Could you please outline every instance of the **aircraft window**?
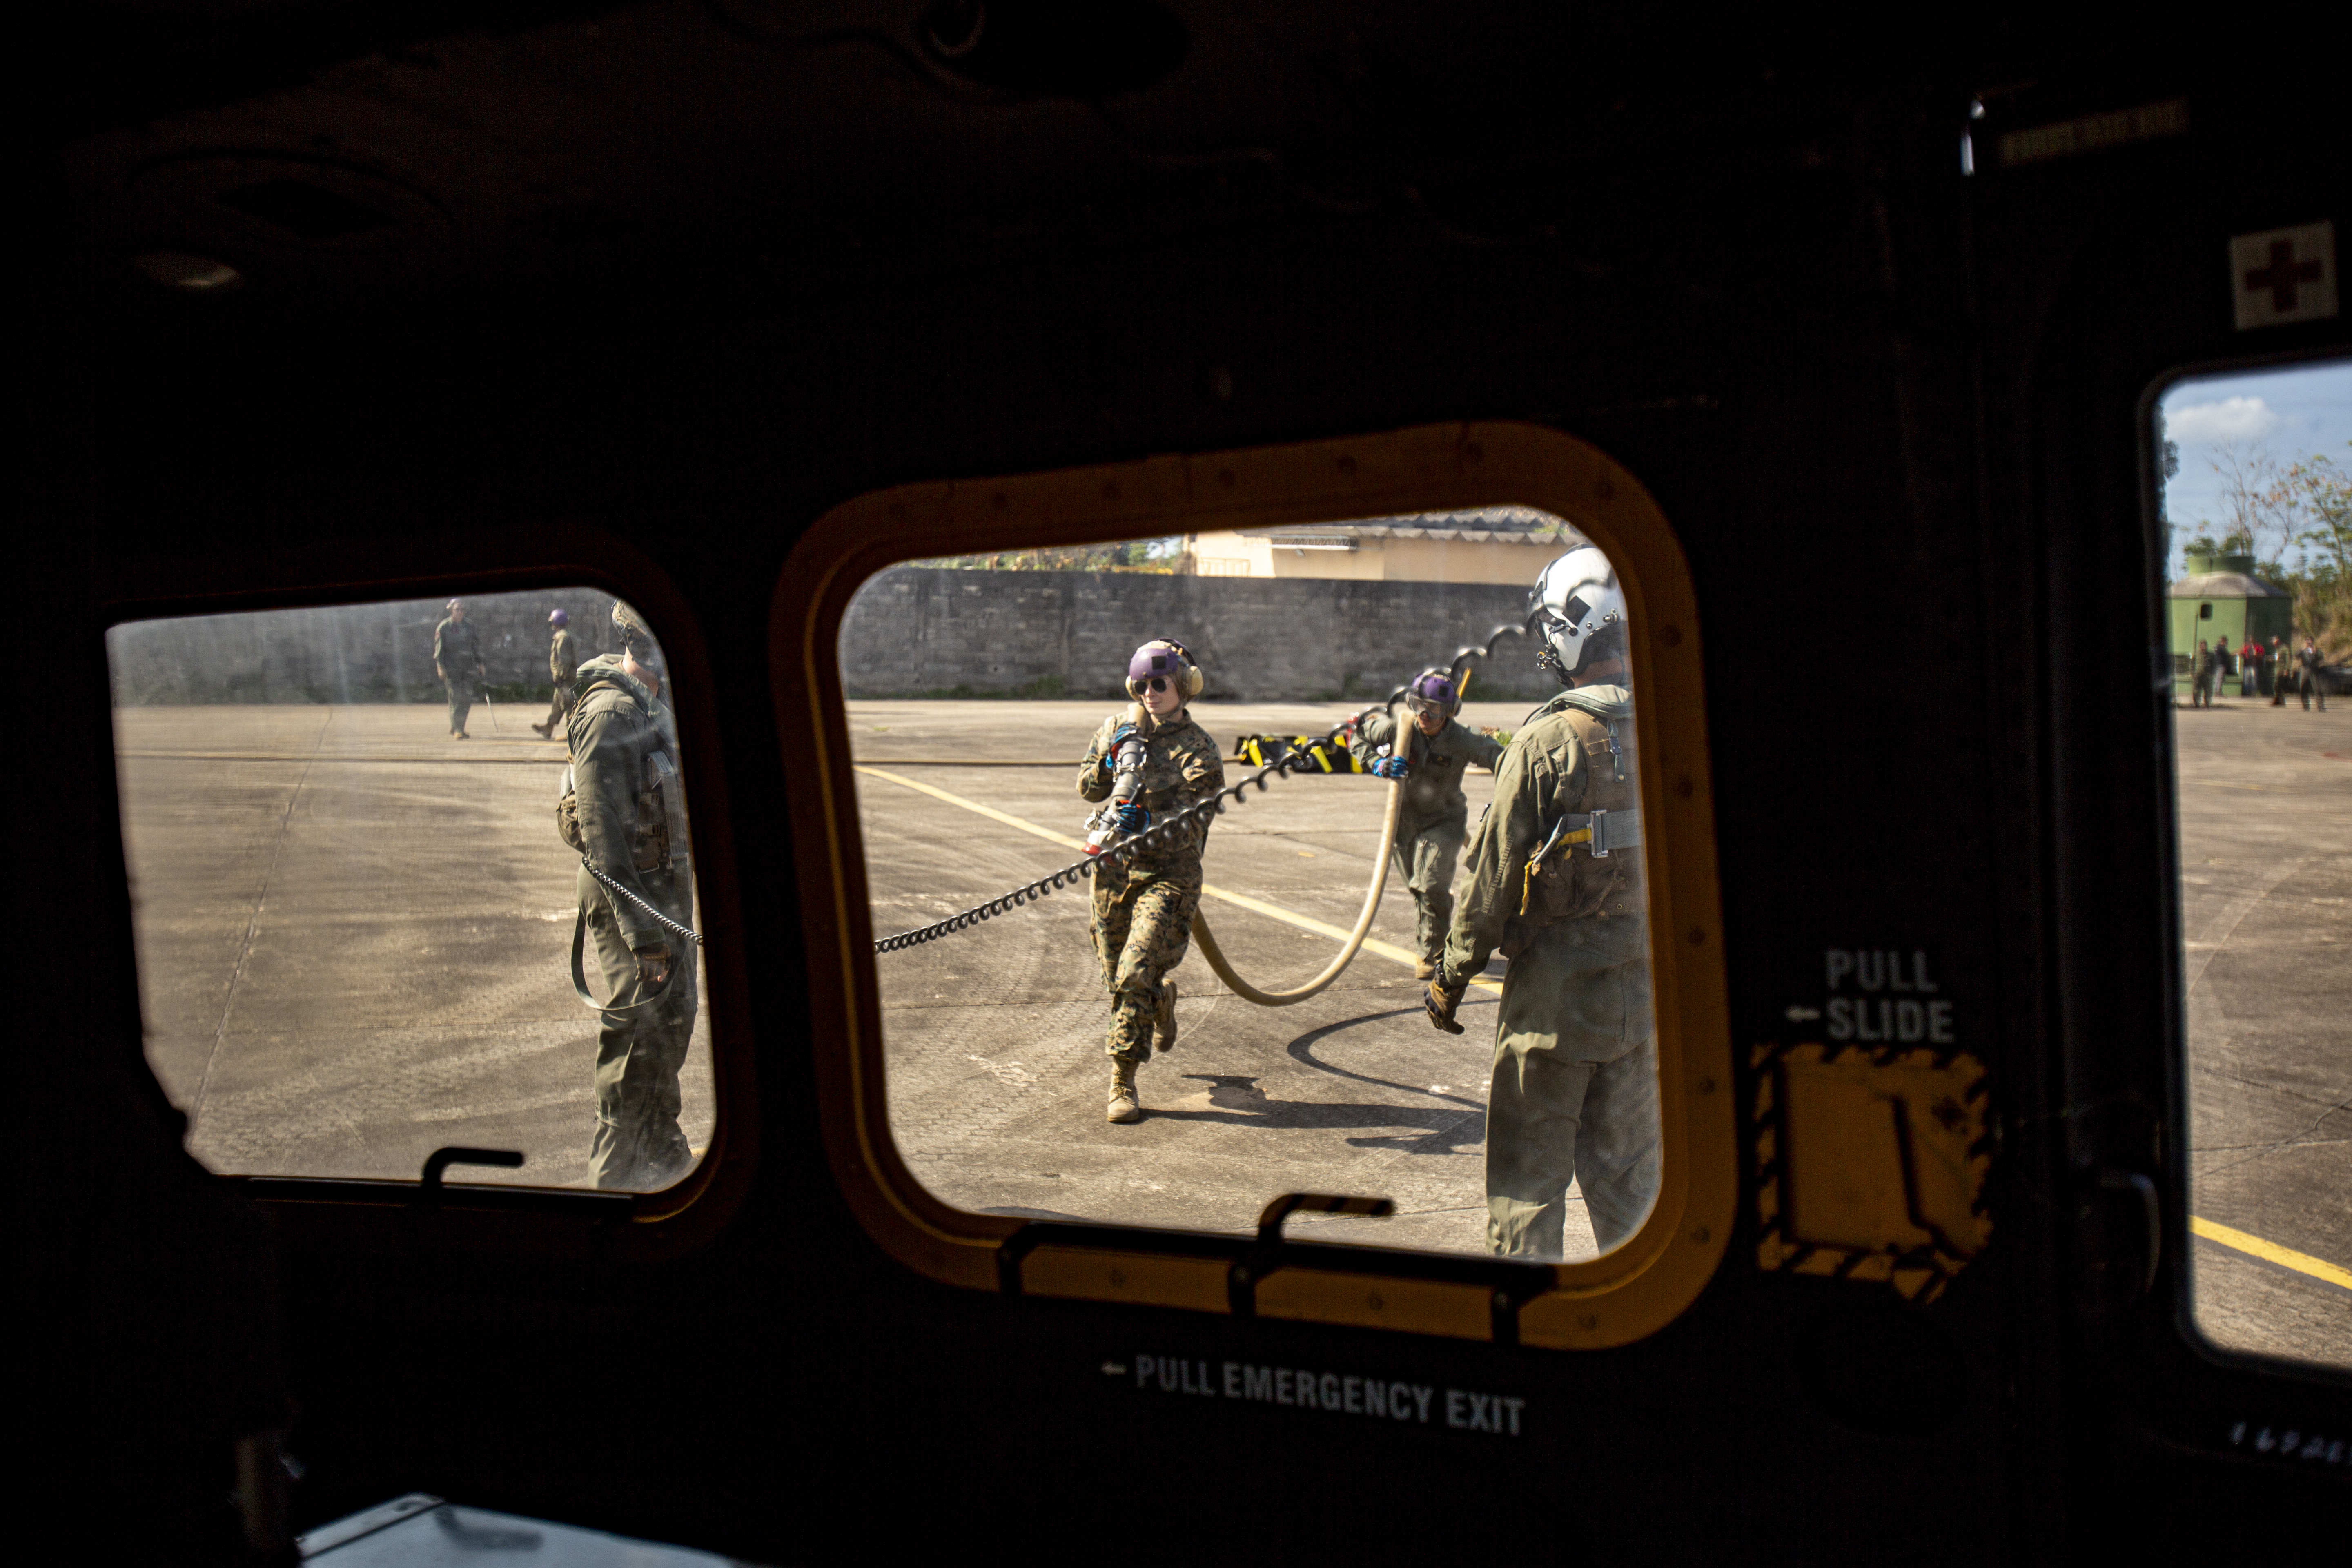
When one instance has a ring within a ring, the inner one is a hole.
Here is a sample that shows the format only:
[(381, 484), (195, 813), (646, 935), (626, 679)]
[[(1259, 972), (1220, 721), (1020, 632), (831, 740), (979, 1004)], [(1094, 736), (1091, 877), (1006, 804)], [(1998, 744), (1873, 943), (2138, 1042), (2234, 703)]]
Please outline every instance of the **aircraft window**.
[[(1488, 1307), (1527, 1282), (1649, 1279), (1648, 1319), (1556, 1298), (1517, 1309), (1528, 1342), (1619, 1343), (1666, 1321), (1720, 1255), (1736, 1192), (1695, 660), (1677, 554), (1645, 496), (1587, 448), (1546, 432), (1509, 437), (1578, 463), (1587, 512), (1383, 483), (1391, 510), (1346, 510), (1348, 481), (1381, 462), (1376, 446), (1190, 460), (1208, 505), (1169, 492), (1150, 530), (1110, 540), (1066, 498), (1168, 491), (1148, 470), (1102, 470), (969, 488), (919, 525), (898, 491), (853, 503), (813, 530), (780, 591), (779, 625), (802, 628), (814, 720), (840, 746), (832, 837), (856, 848), (844, 959), (871, 983), (871, 1029), (839, 1115), (861, 1120), (851, 1185), (869, 1173), (891, 1200), (867, 1211), (879, 1230), (913, 1219), (901, 1257), (967, 1283), (1204, 1307), (1487, 1334)], [(1256, 1283), (1216, 1249), (1095, 1269), (1058, 1253), (1080, 1226), (1121, 1226), (1131, 1249), (1174, 1232), (1276, 1247), (1339, 1242), (1374, 1276), (1412, 1256), (1507, 1271), (1443, 1307), (1396, 1284), (1325, 1301), (1291, 1274)], [(1270, 507), (1290, 479), (1338, 473), (1339, 494)], [(987, 1265), (942, 1258), (940, 1238), (1006, 1251)], [(1688, 879), (1660, 875), (1686, 848)]]
[[(877, 936), (913, 933), (1071, 865), (1092, 874), (1068, 892), (879, 955), (893, 1131), (910, 1168), (941, 1199), (980, 1212), (1249, 1231), (1270, 1198), (1297, 1190), (1391, 1197), (1394, 1217), (1300, 1216), (1293, 1233), (1549, 1259), (1589, 1258), (1637, 1230), (1656, 1191), (1659, 1137), (1634, 728), (1613, 569), (1569, 523), (1518, 508), (1336, 525), (1169, 535), (1080, 550), (1001, 552), (911, 563), (869, 579), (843, 622), (841, 655)], [(1577, 549), (1556, 597), (1587, 596), (1578, 642), (1600, 647), (1571, 695), (1536, 659), (1544, 644), (1518, 632), (1538, 573)], [(1508, 1058), (1489, 1084), (1507, 953), (1558, 1001), (1513, 1006)], [(1456, 1035), (1435, 1031), (1423, 1006), (1423, 978), (1441, 963), (1465, 983)], [(1300, 764), (1210, 823), (1173, 825), (1288, 753)], [(1525, 729), (1541, 748), (1510, 771), (1523, 793), (1493, 805), (1506, 744)], [(1589, 842), (1552, 847), (1522, 918), (1526, 859), (1554, 828)], [(1154, 826), (1174, 842), (1105, 861)], [(1490, 1126), (1507, 1115), (1512, 1130), (1553, 1129), (1490, 1148)], [(1132, 731), (1141, 775), (1127, 784), (1118, 737)], [(1248, 576), (1198, 569), (1226, 558), (1249, 562)], [(1375, 887), (1370, 930), (1352, 937)]]
[(189, 1150), (221, 1173), (310, 1177), (429, 1180), (653, 1192), (692, 1171), (709, 1143), (715, 1111), (686, 803), (667, 660), (645, 617), (607, 593), (558, 589), (140, 621), (109, 630), (118, 770), (149, 1058), (168, 1095), (189, 1116)]
[(2352, 1367), (2344, 1329), (2352, 1292), (2352, 361), (2179, 381), (2159, 399), (2169, 649), (2172, 658), (2189, 1131), (2191, 1318), (2205, 1339), (2221, 1349)]

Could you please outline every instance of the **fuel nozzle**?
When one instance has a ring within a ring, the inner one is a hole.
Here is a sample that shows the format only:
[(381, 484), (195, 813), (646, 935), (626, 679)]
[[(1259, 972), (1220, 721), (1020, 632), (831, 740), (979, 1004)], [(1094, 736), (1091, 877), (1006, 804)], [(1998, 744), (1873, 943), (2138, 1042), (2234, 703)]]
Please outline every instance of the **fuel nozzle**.
[(1135, 800), (1140, 792), (1139, 776), (1145, 759), (1145, 747), (1141, 738), (1132, 738), (1120, 744), (1114, 755), (1114, 774), (1111, 795), (1091, 819), (1085, 848), (1088, 856), (1100, 854), (1118, 836), (1117, 820), (1119, 811)]

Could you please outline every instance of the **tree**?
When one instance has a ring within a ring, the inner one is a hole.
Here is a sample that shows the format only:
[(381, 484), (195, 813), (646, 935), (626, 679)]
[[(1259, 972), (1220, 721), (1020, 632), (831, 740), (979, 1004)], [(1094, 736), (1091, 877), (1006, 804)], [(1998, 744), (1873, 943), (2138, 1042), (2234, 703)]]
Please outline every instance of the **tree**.
[(1173, 570), (1173, 558), (1181, 546), (1179, 539), (1171, 537), (1093, 545), (1042, 548), (950, 556), (909, 563), (914, 565), (951, 569), (1021, 571), (1116, 571), (1167, 574)]
[(2286, 469), (2284, 479), (2297, 525), (2294, 541), (2304, 548), (2300, 570), (2286, 575), (2294, 595), (2296, 627), (2315, 639), (2332, 661), (2352, 657), (2352, 477), (2326, 455), (2314, 455)]
[(2219, 441), (2210, 466), (2221, 481), (2221, 500), (2226, 511), (2221, 546), (2224, 552), (2252, 554), (2262, 560), (2279, 560), (2295, 536), (2297, 500), (2294, 489), (2263, 440), (2229, 438)]

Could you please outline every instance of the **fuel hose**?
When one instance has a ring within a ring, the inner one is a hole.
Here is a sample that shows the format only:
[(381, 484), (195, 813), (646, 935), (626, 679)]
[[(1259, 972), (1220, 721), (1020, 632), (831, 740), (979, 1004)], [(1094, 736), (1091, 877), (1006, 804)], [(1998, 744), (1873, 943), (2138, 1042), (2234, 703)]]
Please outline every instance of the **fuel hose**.
[(1324, 990), (1348, 968), (1366, 940), (1383, 892), (1400, 818), (1403, 786), (1402, 781), (1391, 780), (1374, 872), (1359, 917), (1341, 951), (1321, 973), (1297, 988), (1271, 992), (1259, 989), (1240, 977), (1223, 952), (1203, 914), (1195, 911), (1191, 932), (1211, 968), (1231, 991), (1244, 1000), (1265, 1007), (1287, 1005), (1310, 998)]

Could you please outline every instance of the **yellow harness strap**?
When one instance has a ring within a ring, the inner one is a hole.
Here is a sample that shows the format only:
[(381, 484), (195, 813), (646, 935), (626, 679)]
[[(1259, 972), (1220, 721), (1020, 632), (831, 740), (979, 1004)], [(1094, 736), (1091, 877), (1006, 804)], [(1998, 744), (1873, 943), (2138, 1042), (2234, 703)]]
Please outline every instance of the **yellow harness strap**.
[(1591, 826), (1568, 832), (1557, 833), (1527, 861), (1524, 871), (1521, 902), (1517, 913), (1524, 918), (1528, 913), (1532, 892), (1532, 882), (1544, 859), (1555, 847), (1591, 842), (1593, 837)]

